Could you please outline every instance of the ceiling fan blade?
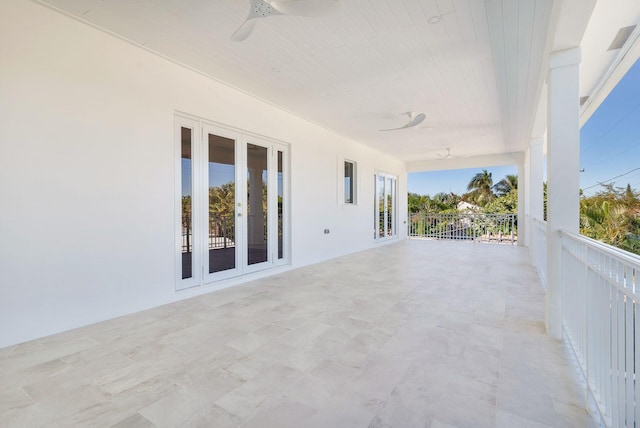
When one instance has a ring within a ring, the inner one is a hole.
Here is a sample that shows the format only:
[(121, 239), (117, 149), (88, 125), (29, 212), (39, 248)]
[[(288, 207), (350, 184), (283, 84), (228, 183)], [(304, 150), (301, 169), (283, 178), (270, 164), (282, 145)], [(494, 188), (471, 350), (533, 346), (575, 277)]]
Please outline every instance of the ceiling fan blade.
[(411, 124), (408, 124), (402, 127), (389, 129), (383, 129), (379, 131), (390, 131), (406, 129), (413, 127)]
[(342, 0), (274, 0), (269, 3), (274, 9), (286, 15), (303, 16), (309, 17), (327, 15), (339, 12), (342, 7)]
[(409, 117), (409, 123), (399, 128), (385, 129), (379, 130), (382, 131), (391, 131), (412, 128), (416, 127), (420, 124), (425, 120), (426, 116), (424, 113), (420, 113), (416, 115), (415, 114), (414, 112), (408, 112), (407, 114)]
[(256, 21), (254, 17), (250, 16), (241, 25), (232, 35), (230, 38), (232, 41), (239, 42), (243, 41), (251, 34), (255, 27)]
[(421, 113), (419, 114), (413, 118), (408, 126), (409, 126), (413, 127), (418, 125), (424, 121), (426, 117), (427, 116), (423, 113)]
[(456, 157), (451, 155), (451, 150), (450, 148), (446, 148), (446, 154), (443, 154), (437, 153), (438, 158), (443, 159), (441, 160), (448, 159), (454, 159), (452, 158)]

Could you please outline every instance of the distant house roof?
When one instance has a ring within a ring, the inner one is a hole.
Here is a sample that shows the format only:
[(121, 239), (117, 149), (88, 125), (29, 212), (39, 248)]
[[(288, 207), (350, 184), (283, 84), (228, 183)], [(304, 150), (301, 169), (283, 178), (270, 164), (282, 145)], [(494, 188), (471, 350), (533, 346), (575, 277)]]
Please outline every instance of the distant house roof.
[(476, 205), (463, 201), (462, 201), (457, 204), (457, 210), (459, 211), (463, 211), (478, 212), (480, 209), (480, 207)]

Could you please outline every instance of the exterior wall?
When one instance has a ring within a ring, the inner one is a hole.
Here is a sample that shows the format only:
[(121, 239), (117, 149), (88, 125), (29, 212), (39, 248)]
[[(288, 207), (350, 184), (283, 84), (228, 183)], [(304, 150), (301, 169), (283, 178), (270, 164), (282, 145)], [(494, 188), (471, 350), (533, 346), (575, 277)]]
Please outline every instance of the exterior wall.
[[(290, 143), (291, 167), (292, 268), (376, 246), (373, 237), (373, 173), (378, 170), (398, 174), (398, 195), (406, 195), (406, 173), (404, 164), (211, 79), (39, 5), (21, 0), (4, 0), (0, 30), (0, 196), (0, 347), (40, 337), (189, 297), (276, 272), (280, 269), (175, 293), (174, 184), (174, 112), (180, 111)], [(338, 203), (338, 162), (342, 157), (358, 162), (358, 206), (344, 206)], [(406, 198), (399, 197), (399, 222), (400, 238), (406, 236)]]

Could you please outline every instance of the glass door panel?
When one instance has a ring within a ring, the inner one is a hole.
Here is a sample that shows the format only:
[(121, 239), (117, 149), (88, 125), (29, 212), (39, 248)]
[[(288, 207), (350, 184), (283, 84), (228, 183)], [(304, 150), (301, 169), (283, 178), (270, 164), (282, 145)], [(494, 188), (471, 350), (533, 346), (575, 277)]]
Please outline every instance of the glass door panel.
[(247, 213), (247, 263), (249, 266), (269, 261), (268, 235), (268, 148), (254, 144), (248, 143), (246, 152), (247, 174), (246, 178), (247, 182), (247, 197), (246, 201)]
[(277, 211), (278, 215), (277, 222), (277, 259), (280, 260), (284, 259), (284, 210), (284, 153), (278, 149), (277, 154)]
[(394, 232), (393, 221), (393, 191), (394, 187), (393, 185), (394, 179), (388, 177), (386, 181), (386, 216), (387, 220), (386, 225), (387, 227), (386, 232), (386, 236), (393, 236)]
[(234, 269), (237, 265), (236, 242), (236, 169), (235, 140), (212, 134), (208, 134), (208, 235), (207, 240), (208, 262), (208, 273), (214, 273)]
[(193, 186), (192, 173), (192, 129), (181, 126), (181, 179), (181, 224), (182, 230), (181, 261), (182, 279), (192, 278), (193, 268), (193, 259), (192, 255), (193, 243), (192, 195)]
[(396, 234), (396, 194), (397, 178), (386, 174), (376, 173), (375, 176), (375, 226), (376, 228), (375, 239), (382, 239), (394, 237)]
[(381, 238), (385, 237), (385, 178), (382, 176), (377, 176), (377, 195), (378, 217), (378, 236)]

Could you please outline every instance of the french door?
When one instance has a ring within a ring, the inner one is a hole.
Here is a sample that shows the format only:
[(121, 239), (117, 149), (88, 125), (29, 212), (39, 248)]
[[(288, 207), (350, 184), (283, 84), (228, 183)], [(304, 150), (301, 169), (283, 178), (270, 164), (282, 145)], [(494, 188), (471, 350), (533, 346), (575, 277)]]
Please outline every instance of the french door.
[(392, 238), (397, 235), (397, 228), (396, 212), (397, 198), (396, 194), (397, 184), (397, 178), (392, 175), (377, 172), (374, 176), (375, 199), (374, 226), (374, 238), (378, 240)]
[(176, 126), (179, 140), (180, 160), (177, 188), (180, 200), (179, 207), (177, 278), (177, 289), (187, 288), (248, 273), (286, 263), (288, 256), (286, 227), (288, 223), (286, 205), (288, 188), (286, 179), (287, 145), (251, 136), (238, 131), (187, 118), (176, 117)]

